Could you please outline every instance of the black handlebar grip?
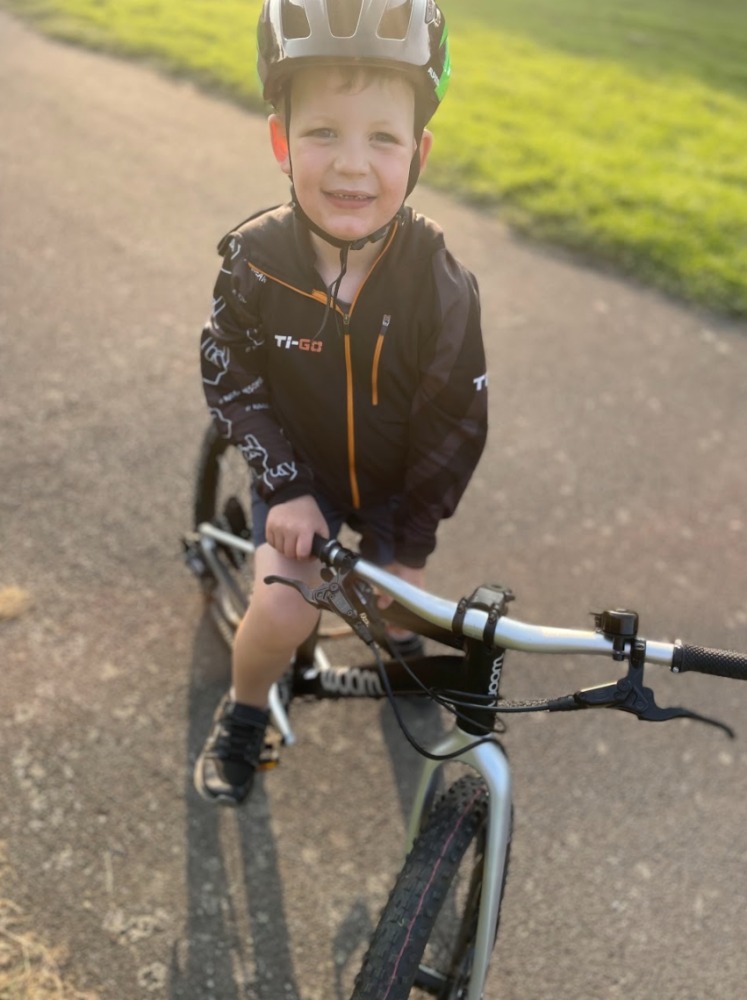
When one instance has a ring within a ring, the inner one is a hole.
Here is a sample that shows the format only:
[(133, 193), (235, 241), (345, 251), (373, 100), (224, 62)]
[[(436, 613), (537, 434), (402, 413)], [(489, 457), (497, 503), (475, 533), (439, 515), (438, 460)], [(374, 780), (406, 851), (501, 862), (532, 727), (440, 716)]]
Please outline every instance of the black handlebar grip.
[(315, 533), (312, 542), (312, 555), (317, 558), (321, 558), (325, 546), (329, 541), (329, 539), (323, 537), (317, 533)]
[(747, 680), (747, 655), (735, 652), (701, 647), (677, 642), (672, 662), (672, 670), (680, 673), (691, 671), (735, 679)]

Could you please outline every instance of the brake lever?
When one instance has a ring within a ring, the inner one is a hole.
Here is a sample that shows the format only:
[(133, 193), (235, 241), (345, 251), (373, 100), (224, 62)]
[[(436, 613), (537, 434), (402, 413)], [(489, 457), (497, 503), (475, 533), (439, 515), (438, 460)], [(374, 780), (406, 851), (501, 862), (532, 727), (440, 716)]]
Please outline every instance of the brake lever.
[[(330, 575), (319, 587), (311, 588), (300, 580), (274, 575), (263, 578), (265, 583), (279, 583), (293, 588), (303, 597), (306, 602), (321, 610), (328, 610), (340, 617), (350, 626), (358, 637), (369, 646), (375, 645), (376, 640), (372, 630), (374, 624), (365, 609), (366, 594), (356, 595), (361, 607), (356, 607), (349, 597), (346, 589), (347, 573), (338, 573)], [(366, 583), (362, 585), (370, 590)]]
[(614, 684), (602, 685), (581, 690), (573, 694), (574, 700), (579, 707), (609, 707), (628, 712), (643, 721), (666, 721), (679, 717), (688, 718), (711, 725), (722, 730), (731, 738), (735, 738), (735, 733), (728, 725), (720, 721), (681, 707), (661, 707), (656, 704), (653, 690), (643, 684), (643, 675), (645, 659), (645, 641), (636, 639), (631, 648), (628, 673)]

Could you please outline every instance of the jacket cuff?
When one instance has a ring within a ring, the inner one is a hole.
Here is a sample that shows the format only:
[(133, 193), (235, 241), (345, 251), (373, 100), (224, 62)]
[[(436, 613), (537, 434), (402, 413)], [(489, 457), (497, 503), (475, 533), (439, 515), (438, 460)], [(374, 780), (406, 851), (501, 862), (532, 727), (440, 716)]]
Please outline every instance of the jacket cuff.
[(269, 507), (271, 507), (295, 499), (299, 497), (313, 494), (310, 482), (295, 482), (285, 485), (279, 489), (272, 492), (270, 495), (263, 498)]
[(395, 561), (408, 568), (419, 569), (425, 567), (428, 558), (437, 546), (434, 538), (432, 544), (403, 543), (395, 544), (395, 548), (394, 555)]

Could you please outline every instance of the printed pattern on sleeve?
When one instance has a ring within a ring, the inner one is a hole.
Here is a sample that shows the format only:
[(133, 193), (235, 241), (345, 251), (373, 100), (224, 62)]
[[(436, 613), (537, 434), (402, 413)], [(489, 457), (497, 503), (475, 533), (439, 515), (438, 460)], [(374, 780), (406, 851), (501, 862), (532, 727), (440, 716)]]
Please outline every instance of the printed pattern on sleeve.
[(201, 337), (201, 364), (203, 387), (210, 412), (222, 435), (238, 447), (255, 473), (255, 481), (260, 496), (271, 504), (308, 493), (311, 488), (311, 473), (297, 458), (272, 412), (271, 395), (264, 377), (265, 359), (265, 343), (258, 317), (263, 276), (252, 272), (244, 259), (240, 237), (234, 234), (222, 242), (224, 257), (215, 288), (212, 311)]

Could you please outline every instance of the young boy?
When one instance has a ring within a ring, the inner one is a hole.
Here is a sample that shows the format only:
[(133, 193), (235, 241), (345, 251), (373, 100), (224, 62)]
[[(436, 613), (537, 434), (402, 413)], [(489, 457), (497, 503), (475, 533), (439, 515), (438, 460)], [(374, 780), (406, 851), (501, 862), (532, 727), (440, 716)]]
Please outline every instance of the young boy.
[(419, 586), (441, 519), (452, 515), (483, 450), (487, 426), (486, 376), (476, 281), (446, 250), (440, 228), (403, 205), (430, 153), (432, 137), (424, 128), (446, 90), (450, 69), (446, 26), (434, 0), (265, 0), (258, 28), (259, 70), (265, 97), (276, 108), (269, 121), (273, 155), (291, 181), (292, 204), (254, 216), (222, 240), (223, 265), (216, 284), (213, 313), (202, 337), (202, 371), (208, 406), (223, 432), (242, 452), (251, 466), (255, 580), (250, 606), (237, 632), (232, 658), (232, 690), (223, 698), (195, 770), (195, 785), (205, 799), (236, 805), (248, 798), (264, 739), (269, 688), (285, 671), (296, 647), (313, 631), (319, 614), (292, 589), (262, 582), (270, 573), (319, 582), (319, 563), (310, 556), (313, 534), (332, 538), (345, 522), (360, 532), (362, 555)]

